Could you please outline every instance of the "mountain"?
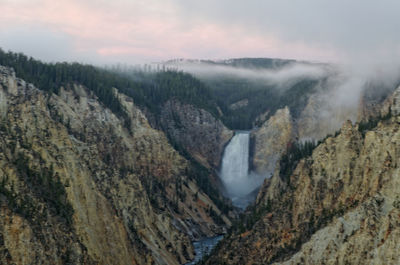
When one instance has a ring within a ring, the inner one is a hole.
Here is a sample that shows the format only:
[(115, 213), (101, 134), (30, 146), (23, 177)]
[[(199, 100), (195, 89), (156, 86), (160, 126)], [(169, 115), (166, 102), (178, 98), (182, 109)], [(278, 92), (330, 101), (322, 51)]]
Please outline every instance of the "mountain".
[(164, 63), (163, 67), (179, 70), (190, 73), (203, 82), (210, 88), (211, 93), (218, 103), (223, 115), (221, 119), (230, 129), (248, 130), (261, 125), (279, 109), (288, 106), (294, 115), (301, 112), (305, 105), (309, 96), (317, 91), (326, 84), (327, 77), (335, 75), (335, 71), (330, 65), (289, 60), (261, 58), (241, 58), (218, 61), (204, 60), (172, 60)]
[[(222, 234), (224, 238), (211, 254), (201, 262), (207, 264), (323, 264), (331, 262), (357, 264), (398, 264), (398, 230), (399, 202), (398, 184), (400, 90), (387, 83), (367, 82), (358, 87), (360, 95), (348, 95), (351, 82), (335, 66), (290, 60), (247, 58), (216, 61), (180, 60), (166, 62), (155, 71), (147, 66), (143, 69), (103, 68), (75, 63), (44, 63), (24, 55), (0, 50), (0, 264), (183, 264), (193, 260), (196, 255), (193, 242), (206, 238), (215, 243)], [(233, 206), (230, 200), (223, 197), (224, 187), (218, 176), (225, 149), (238, 129), (250, 129), (249, 163), (251, 172), (246, 177), (266, 177), (263, 184), (252, 191), (251, 196), (258, 199), (243, 212)]]
[[(19, 72), (5, 66), (0, 66), (1, 152), (0, 160), (1, 242), (0, 264), (37, 264), (181, 264), (193, 259), (194, 252), (190, 240), (222, 233), (231, 224), (228, 216), (229, 207), (210, 182), (212, 171), (185, 158), (176, 150), (163, 132), (152, 127), (143, 112), (131, 97), (117, 88), (121, 83), (133, 84), (115, 75), (102, 75), (102, 71), (93, 67), (71, 64), (49, 65), (18, 55), (1, 55), (15, 59), (13, 65)], [(31, 84), (18, 77), (19, 73), (37, 84)], [(198, 110), (192, 105), (193, 112), (213, 117)], [(77, 75), (67, 75), (75, 71)]]
[(393, 264), (400, 263), (399, 240), (400, 226), (399, 187), (400, 135), (399, 88), (383, 102), (378, 118), (356, 124), (349, 121), (345, 122), (336, 136), (329, 136), (310, 153), (294, 148), (289, 148), (278, 163), (273, 176), (265, 181), (259, 192), (256, 204), (233, 228), (229, 234), (207, 260), (205, 264)]

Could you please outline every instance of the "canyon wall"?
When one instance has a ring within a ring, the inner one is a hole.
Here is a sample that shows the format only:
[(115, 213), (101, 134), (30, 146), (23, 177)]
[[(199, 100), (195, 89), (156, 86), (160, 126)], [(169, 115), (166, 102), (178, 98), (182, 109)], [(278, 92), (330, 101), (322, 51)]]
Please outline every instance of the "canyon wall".
[(164, 134), (150, 126), (146, 118), (130, 98), (122, 94), (118, 94), (129, 115), (131, 125), (127, 128), (123, 120), (102, 105), (92, 93), (78, 84), (72, 84), (60, 89), (58, 95), (45, 93), (15, 76), (11, 68), (0, 67), (0, 108), (1, 112), (0, 131), (0, 200), (1, 204), (0, 243), (0, 264), (11, 264), (182, 264), (192, 259), (194, 254), (190, 240), (203, 236), (211, 236), (221, 232), (230, 222), (208, 196), (197, 186), (190, 163), (173, 148)]
[(278, 164), (272, 178), (266, 180), (261, 188), (255, 207), (248, 212), (248, 216), (226, 237), (216, 253), (207, 260), (208, 264), (268, 264), (272, 263), (281, 264), (398, 264), (400, 260), (399, 249), (400, 217), (400, 193), (398, 188), (400, 184), (400, 118), (397, 111), (399, 104), (396, 100), (399, 88), (392, 97), (390, 110), (392, 115), (383, 119), (374, 127), (364, 130), (359, 130), (358, 126), (349, 121), (345, 122), (337, 136), (328, 138), (315, 148), (311, 156), (301, 159), (288, 178), (283, 178)]

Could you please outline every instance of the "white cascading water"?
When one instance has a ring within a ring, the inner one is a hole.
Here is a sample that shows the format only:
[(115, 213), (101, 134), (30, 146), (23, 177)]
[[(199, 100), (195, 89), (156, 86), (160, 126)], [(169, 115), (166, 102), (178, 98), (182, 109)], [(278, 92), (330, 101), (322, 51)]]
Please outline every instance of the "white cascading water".
[(248, 196), (262, 183), (263, 177), (262, 180), (259, 176), (251, 175), (249, 173), (249, 148), (250, 132), (237, 132), (226, 147), (223, 156), (220, 177), (227, 193), (227, 196), (231, 198), (234, 205), (243, 208), (244, 208), (253, 200)]

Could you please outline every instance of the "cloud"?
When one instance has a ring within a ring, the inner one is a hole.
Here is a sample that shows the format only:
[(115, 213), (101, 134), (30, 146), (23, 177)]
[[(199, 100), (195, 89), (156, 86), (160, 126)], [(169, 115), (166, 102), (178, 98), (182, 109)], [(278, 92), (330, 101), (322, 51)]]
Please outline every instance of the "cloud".
[[(71, 50), (80, 54), (84, 52), (90, 53), (95, 51), (98, 61), (121, 61), (128, 62), (165, 59), (177, 57), (222, 58), (246, 56), (269, 57), (319, 58), (332, 59), (339, 57), (335, 52), (316, 45), (310, 45), (301, 41), (287, 43), (282, 41), (273, 34), (262, 34), (251, 30), (245, 25), (219, 23), (205, 17), (194, 20), (188, 18), (189, 13), (180, 2), (175, 0), (168, 0), (164, 1), (150, 0), (145, 2), (117, 0), (117, 1), (90, 0), (86, 1), (68, 0), (53, 1), (49, 0), (15, 1), (0, 0), (0, 7), (2, 11), (0, 34), (2, 38), (11, 38), (3, 33), (17, 28), (34, 26), (55, 35), (63, 34), (68, 35), (71, 40)], [(50, 46), (41, 49), (51, 49)], [(22, 51), (30, 50), (25, 47)], [(12, 50), (14, 47), (5, 47)], [(25, 41), (26, 45), (30, 42)]]
[(175, 69), (190, 73), (201, 78), (210, 78), (222, 76), (233, 76), (240, 78), (261, 82), (266, 82), (272, 85), (279, 85), (286, 84), (289, 82), (304, 78), (319, 79), (326, 77), (333, 71), (331, 66), (319, 64), (312, 64), (300, 62), (294, 62), (282, 67), (274, 69), (259, 69), (245, 68), (221, 65), (222, 64), (214, 64), (198, 61), (184, 61), (178, 61), (168, 62), (166, 65)]
[[(34, 27), (16, 27), (11, 30), (2, 31), (2, 37), (0, 40), (0, 47), (8, 47), (13, 49), (10, 51), (24, 51), (27, 55), (42, 58), (48, 61), (79, 60), (83, 61), (84, 57), (80, 58), (74, 57), (73, 51), (71, 48), (71, 40), (68, 35), (58, 32), (53, 32), (45, 29)], [(43, 48), (47, 46), (47, 50)]]
[(386, 0), (378, 2), (371, 0), (356, 0), (352, 1), (340, 0), (334, 1), (304, 0), (294, 1), (286, 0), (276, 1), (268, 0), (236, 1), (222, 0), (218, 1), (206, 0), (202, 1), (178, 0), (184, 13), (188, 14), (186, 18), (195, 22), (204, 19), (223, 25), (236, 25), (244, 27), (254, 34), (263, 35), (272, 35), (284, 42), (295, 42), (306, 43), (308, 47), (318, 46), (324, 49), (332, 49), (348, 59), (354, 59), (355, 55), (359, 59), (368, 55), (372, 57), (385, 53), (389, 55), (398, 54), (400, 35), (396, 33), (400, 27), (400, 22), (397, 11), (400, 7), (400, 2), (392, 0)]
[[(84, 1), (72, 0), (0, 0), (0, 9), (2, 13), (0, 20), (0, 38), (6, 44), (20, 41), (22, 45), (16, 45), (23, 51), (30, 51), (28, 39), (22, 40), (5, 33), (33, 27), (49, 34), (46, 38), (63, 35), (69, 39), (68, 45), (74, 56), (86, 54), (85, 58), (91, 58), (100, 62), (121, 62), (130, 63), (159, 60), (179, 57), (219, 59), (237, 57), (267, 57), (340, 62), (361, 61), (368, 63), (379, 61), (390, 61), (400, 55), (400, 36), (397, 32), (400, 27), (397, 11), (400, 7), (400, 2), (392, 0), (385, 0), (378, 2), (370, 0), (339, 1), (301, 0), (297, 1), (283, 0), (278, 1), (266, 0), (239, 1), (225, 0), (214, 1), (210, 0), (197, 1), (191, 0), (149, 0), (145, 2), (137, 0), (88, 0)], [(42, 47), (43, 51), (55, 48), (49, 47)], [(2, 48), (15, 49), (14, 45)]]

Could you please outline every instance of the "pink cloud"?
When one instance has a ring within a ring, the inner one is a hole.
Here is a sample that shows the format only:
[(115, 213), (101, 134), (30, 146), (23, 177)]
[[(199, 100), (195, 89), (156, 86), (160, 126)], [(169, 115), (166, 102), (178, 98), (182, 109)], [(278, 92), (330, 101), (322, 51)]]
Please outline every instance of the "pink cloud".
[(55, 31), (60, 31), (71, 36), (74, 41), (74, 49), (78, 51), (94, 51), (102, 58), (112, 58), (116, 56), (125, 56), (131, 59), (138, 57), (152, 60), (174, 58), (174, 57), (221, 58), (249, 56), (267, 57), (310, 58), (327, 60), (339, 57), (333, 50), (328, 50), (323, 47), (310, 47), (302, 43), (284, 43), (271, 34), (261, 34), (249, 33), (246, 29), (203, 22), (188, 26), (180, 17), (176, 8), (167, 1), (163, 4), (152, 1), (147, 5), (136, 2), (104, 2), (97, 5), (91, 0), (86, 1), (70, 0), (48, 0), (24, 1), (14, 1), (0, 2), (0, 9), (4, 15), (0, 19), (3, 28), (18, 25), (37, 25), (50, 28)]

